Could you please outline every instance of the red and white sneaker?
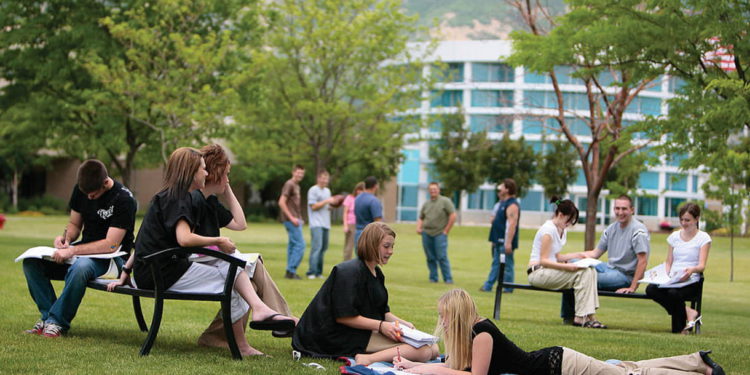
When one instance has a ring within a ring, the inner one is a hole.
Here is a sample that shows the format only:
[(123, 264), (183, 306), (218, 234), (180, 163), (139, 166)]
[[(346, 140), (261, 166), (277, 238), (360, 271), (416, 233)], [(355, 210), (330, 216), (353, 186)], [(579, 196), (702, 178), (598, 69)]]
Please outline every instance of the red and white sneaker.
[(45, 325), (44, 330), (42, 334), (46, 337), (54, 338), (62, 336), (64, 333), (64, 329), (60, 326), (57, 324), (53, 323), (49, 323)]
[(42, 320), (38, 320), (31, 329), (26, 330), (23, 332), (27, 334), (42, 335), (45, 328), (45, 324)]

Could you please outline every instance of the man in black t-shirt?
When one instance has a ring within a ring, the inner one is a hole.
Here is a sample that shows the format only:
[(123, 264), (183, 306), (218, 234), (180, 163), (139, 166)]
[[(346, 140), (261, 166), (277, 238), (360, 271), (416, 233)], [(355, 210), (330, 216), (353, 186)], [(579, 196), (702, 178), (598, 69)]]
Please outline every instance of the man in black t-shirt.
[[(87, 282), (107, 272), (113, 260), (119, 268), (122, 264), (122, 259), (101, 259), (75, 256), (111, 253), (120, 250), (129, 252), (132, 247), (135, 216), (137, 205), (131, 192), (120, 183), (109, 177), (106, 168), (102, 162), (92, 159), (84, 162), (78, 169), (77, 184), (74, 188), (70, 200), (70, 219), (62, 236), (56, 237), (54, 241), (55, 252), (52, 261), (33, 258), (24, 259), (23, 267), (30, 293), (41, 314), (39, 321), (26, 333), (42, 335), (49, 337), (58, 337), (68, 330), (85, 293)], [(50, 280), (66, 280), (61, 294), (57, 297), (50, 281)], [(76, 243), (72, 242), (82, 234), (82, 239)]]

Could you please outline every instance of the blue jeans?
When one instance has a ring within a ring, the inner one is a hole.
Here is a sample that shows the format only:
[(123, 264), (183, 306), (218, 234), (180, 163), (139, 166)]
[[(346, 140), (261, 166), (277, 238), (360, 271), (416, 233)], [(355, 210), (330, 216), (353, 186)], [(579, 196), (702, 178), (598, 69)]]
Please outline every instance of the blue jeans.
[[(504, 243), (495, 243), (492, 248), (492, 262), (490, 272), (486, 281), (481, 288), (486, 291), (491, 291), (499, 276), (501, 261), (500, 256), (505, 250)], [(514, 255), (515, 249), (509, 254), (505, 254), (505, 267), (503, 277), (503, 282), (514, 283)], [(513, 292), (512, 288), (506, 288), (504, 292)]]
[(295, 273), (303, 257), (306, 245), (302, 231), (303, 223), (300, 219), (298, 226), (293, 225), (292, 221), (284, 221), (284, 225), (288, 235), (287, 258), (287, 263), (286, 272)]
[(311, 237), (311, 250), (309, 260), (309, 268), (306, 274), (315, 276), (322, 275), (322, 272), (324, 260), (324, 254), (328, 248), (329, 238), (329, 228), (319, 227), (310, 227)]
[(447, 254), (448, 241), (447, 236), (443, 233), (436, 236), (431, 236), (424, 232), (422, 234), (422, 242), (427, 261), (427, 265), (429, 272), (429, 281), (438, 282), (438, 266), (439, 266), (445, 282), (453, 282), (449, 260)]
[(357, 247), (358, 241), (363, 231), (363, 229), (357, 229), (355, 230), (354, 245), (354, 251), (355, 255), (359, 258), (357, 251)]
[[(597, 272), (597, 287), (599, 290), (612, 291), (616, 291), (617, 289), (629, 287), (632, 282), (632, 277), (616, 269), (607, 263), (603, 262), (594, 267)], [(566, 318), (573, 318), (575, 306), (574, 299), (574, 295), (571, 293), (563, 293), (561, 307), (561, 317)]]
[[(68, 330), (85, 294), (87, 282), (104, 274), (109, 268), (111, 259), (97, 259), (80, 257), (71, 265), (57, 263), (43, 259), (29, 258), (23, 260), (23, 269), (31, 296), (35, 302), (41, 315), (41, 320), (48, 323), (54, 323), (61, 326), (64, 330)], [(50, 280), (65, 280), (62, 292), (58, 299)], [(119, 269), (122, 265), (121, 258), (115, 258)]]

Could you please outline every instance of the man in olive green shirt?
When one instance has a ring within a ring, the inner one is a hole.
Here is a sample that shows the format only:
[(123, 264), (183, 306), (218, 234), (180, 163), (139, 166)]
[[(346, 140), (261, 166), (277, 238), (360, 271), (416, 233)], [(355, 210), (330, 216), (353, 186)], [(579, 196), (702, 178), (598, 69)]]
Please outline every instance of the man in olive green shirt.
[(422, 206), (417, 223), (417, 233), (422, 235), (423, 248), (426, 256), (430, 282), (438, 282), (438, 266), (439, 266), (445, 283), (449, 285), (453, 283), (447, 251), (448, 242), (447, 237), (455, 221), (456, 217), (455, 207), (450, 199), (440, 195), (440, 188), (437, 182), (430, 182), (428, 189), (431, 199)]

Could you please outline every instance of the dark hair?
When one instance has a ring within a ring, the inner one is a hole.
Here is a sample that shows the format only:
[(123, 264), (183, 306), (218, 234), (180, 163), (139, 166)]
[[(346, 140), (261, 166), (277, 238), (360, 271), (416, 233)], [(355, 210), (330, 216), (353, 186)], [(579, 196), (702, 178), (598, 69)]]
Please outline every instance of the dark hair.
[(615, 199), (616, 200), (626, 200), (629, 202), (631, 209), (633, 206), (633, 201), (631, 197), (625, 194), (622, 194)]
[(78, 169), (77, 176), (77, 182), (79, 190), (85, 194), (92, 193), (102, 188), (108, 176), (107, 170), (105, 166), (101, 161), (94, 159), (90, 159), (83, 162)]
[(293, 172), (297, 170), (305, 170), (305, 167), (304, 166), (300, 164), (296, 164), (293, 168), (292, 170)]
[(578, 221), (579, 215), (579, 211), (571, 199), (566, 199), (562, 200), (554, 195), (549, 202), (556, 205), (555, 213), (554, 211), (555, 217), (559, 214), (569, 217), (568, 223), (571, 225), (575, 225)]
[(364, 181), (366, 190), (372, 189), (374, 187), (378, 184), (376, 177), (372, 176), (367, 176)]
[(680, 218), (686, 213), (690, 213), (696, 220), (696, 226), (698, 226), (700, 214), (701, 214), (701, 210), (699, 206), (696, 204), (691, 202), (687, 202), (689, 203), (686, 203), (680, 208), (679, 213), (679, 218)]
[(511, 178), (507, 178), (502, 181), (502, 183), (508, 191), (509, 195), (513, 196), (517, 194), (517, 185), (515, 181)]
[(206, 183), (219, 183), (223, 177), (230, 163), (227, 154), (221, 146), (217, 144), (207, 145), (201, 148), (200, 151), (203, 155), (204, 160), (206, 164), (206, 168), (208, 175), (206, 178)]

